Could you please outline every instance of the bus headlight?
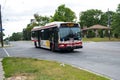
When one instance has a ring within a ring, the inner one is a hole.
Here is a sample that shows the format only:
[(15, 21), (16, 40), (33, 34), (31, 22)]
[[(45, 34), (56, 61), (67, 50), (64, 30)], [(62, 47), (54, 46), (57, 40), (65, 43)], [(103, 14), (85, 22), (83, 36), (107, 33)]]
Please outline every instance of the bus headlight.
[(59, 48), (64, 48), (66, 46), (63, 44), (59, 44)]

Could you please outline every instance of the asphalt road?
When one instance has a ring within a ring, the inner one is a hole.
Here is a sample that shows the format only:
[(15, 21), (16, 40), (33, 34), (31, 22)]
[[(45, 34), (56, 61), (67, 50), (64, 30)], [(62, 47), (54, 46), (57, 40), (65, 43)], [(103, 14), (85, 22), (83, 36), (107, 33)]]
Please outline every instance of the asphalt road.
[[(44, 49), (36, 48), (35, 49), (31, 41), (20, 41), (16, 42), (11, 42), (12, 46), (13, 47), (6, 47), (4, 50), (0, 48), (0, 57), (10, 56), (21, 57), (28, 57), (42, 59), (58, 61), (64, 63), (70, 64), (75, 66), (89, 70), (94, 72), (97, 73), (107, 76), (113, 79), (114, 80), (120, 80), (120, 42), (88, 42), (83, 44), (84, 48), (82, 49), (78, 49), (73, 52), (52, 52), (48, 50)], [(7, 54), (6, 52), (7, 50)]]

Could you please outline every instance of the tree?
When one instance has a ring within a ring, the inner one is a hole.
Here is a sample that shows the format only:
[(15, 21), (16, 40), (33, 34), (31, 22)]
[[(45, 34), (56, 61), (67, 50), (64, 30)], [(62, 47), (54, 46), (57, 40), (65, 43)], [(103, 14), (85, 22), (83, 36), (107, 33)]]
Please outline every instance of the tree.
[(101, 24), (101, 20), (100, 22), (101, 16), (103, 12), (100, 10), (94, 9), (96, 10), (93, 9), (91, 9), (80, 13), (80, 17), (79, 15), (80, 19), (79, 17), (80, 24), (82, 27), (85, 26), (89, 27), (96, 24)]
[(120, 13), (120, 5), (119, 3), (116, 11), (118, 13)]
[[(113, 15), (116, 13), (112, 11), (109, 11), (105, 12), (105, 13), (100, 10), (95, 9), (91, 9), (86, 11), (85, 11), (80, 14), (80, 24), (82, 28), (84, 27), (88, 27), (98, 24), (106, 26), (108, 25), (108, 18), (109, 16), (110, 27), (113, 20)], [(103, 37), (103, 35), (102, 31), (99, 31), (100, 38), (101, 37)], [(88, 35), (91, 36), (92, 36), (92, 32), (91, 34)], [(108, 35), (108, 33), (105, 33), (105, 35)]]
[(25, 27), (23, 30), (23, 40), (30, 40), (30, 35), (31, 35), (30, 31), (28, 31)]
[(11, 41), (17, 41), (22, 39), (22, 32), (16, 32), (18, 33), (13, 33), (11, 37), (10, 38)]
[(69, 22), (73, 22), (76, 18), (75, 13), (69, 8), (65, 7), (64, 3), (63, 5), (60, 5), (55, 12), (54, 16), (52, 17), (52, 21), (60, 21)]
[(33, 23), (29, 23), (26, 28), (23, 29), (23, 40), (30, 40), (31, 38), (31, 29), (36, 26), (40, 26), (35, 22), (31, 22)]
[(48, 23), (49, 23), (50, 19), (49, 17), (45, 16), (41, 16), (37, 14), (34, 14), (34, 19), (31, 19), (31, 21), (28, 25), (27, 23), (27, 27), (23, 29), (23, 39), (26, 40), (30, 40), (31, 38), (31, 29), (35, 27), (36, 26), (43, 26)]
[(116, 14), (114, 14), (113, 18), (112, 27), (113, 33), (116, 38), (119, 38), (120, 36), (120, 5), (119, 3), (117, 10), (116, 9)]
[(43, 26), (48, 23), (50, 22), (50, 18), (46, 16), (42, 16), (37, 14), (34, 14), (34, 17), (36, 21), (36, 24), (37, 22), (39, 26)]
[(104, 13), (101, 15), (101, 25), (107, 26), (108, 24), (108, 19), (109, 17), (110, 27), (113, 20), (113, 17), (115, 13), (115, 12), (112, 11), (108, 11)]

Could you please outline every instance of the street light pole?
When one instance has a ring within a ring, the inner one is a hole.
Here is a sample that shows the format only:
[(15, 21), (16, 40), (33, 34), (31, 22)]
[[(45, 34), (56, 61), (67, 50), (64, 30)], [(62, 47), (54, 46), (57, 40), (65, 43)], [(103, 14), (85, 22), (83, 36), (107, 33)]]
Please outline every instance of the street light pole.
[(4, 47), (3, 40), (3, 31), (2, 26), (2, 22), (1, 9), (1, 4), (0, 7), (0, 24), (1, 36), (0, 35), (1, 41), (1, 46)]
[(108, 31), (109, 39), (110, 41), (110, 18), (109, 7), (108, 9), (108, 26), (109, 30)]

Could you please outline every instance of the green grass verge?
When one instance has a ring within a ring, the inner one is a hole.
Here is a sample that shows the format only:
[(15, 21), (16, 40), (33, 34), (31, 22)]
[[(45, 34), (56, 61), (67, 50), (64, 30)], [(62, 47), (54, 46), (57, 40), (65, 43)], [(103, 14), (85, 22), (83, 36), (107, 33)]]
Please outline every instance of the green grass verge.
[(109, 40), (109, 38), (83, 38), (82, 40), (85, 42), (88, 41), (101, 42), (106, 42), (104, 41), (108, 42), (107, 41), (120, 41), (120, 39), (118, 38), (110, 38), (111, 39)]
[(3, 68), (5, 72), (5, 76), (6, 78), (11, 77), (19, 76), (23, 76), (27, 77), (26, 80), (110, 80), (104, 77), (100, 76), (99, 76), (95, 74), (79, 69), (75, 68), (76, 67), (72, 67), (69, 65), (65, 64), (65, 66), (60, 66), (60, 63), (56, 62), (49, 61), (43, 60), (34, 59), (26, 58), (21, 58), (7, 57), (2, 60)]

